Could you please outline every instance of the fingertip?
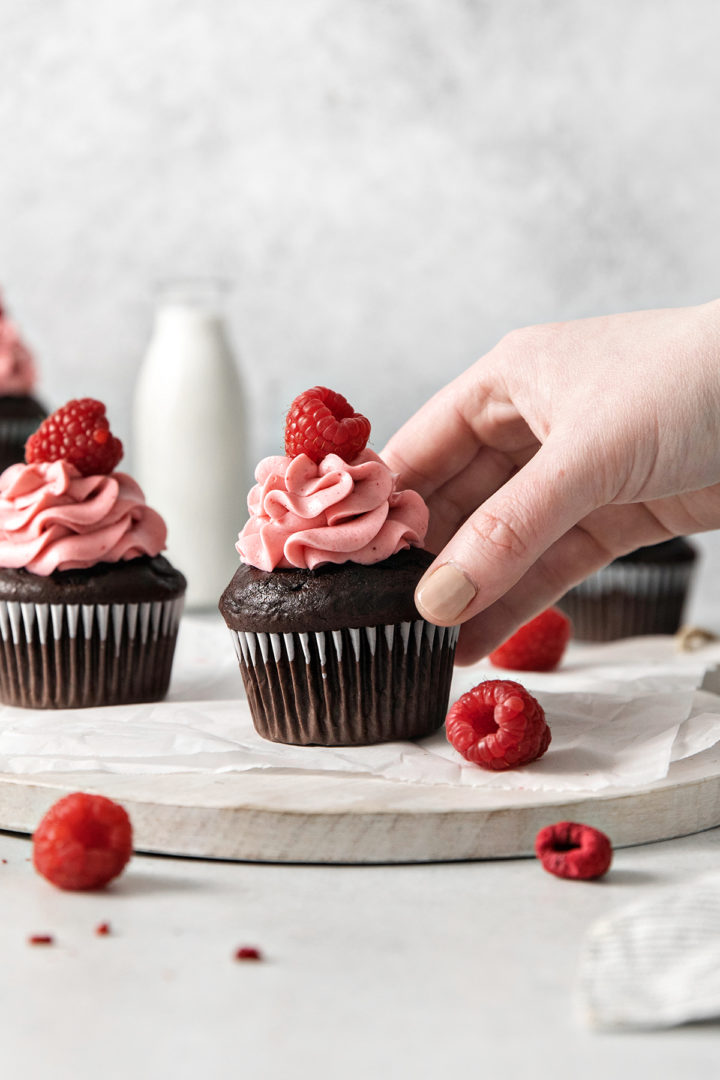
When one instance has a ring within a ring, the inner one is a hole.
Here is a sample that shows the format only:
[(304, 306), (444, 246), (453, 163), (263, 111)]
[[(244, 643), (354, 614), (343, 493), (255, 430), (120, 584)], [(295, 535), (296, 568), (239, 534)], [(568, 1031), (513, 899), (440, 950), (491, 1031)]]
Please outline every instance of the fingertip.
[(453, 625), (458, 622), (477, 594), (477, 586), (466, 572), (455, 564), (449, 562), (430, 569), (419, 582), (415, 594), (415, 601), (417, 609), (426, 620), (437, 625)]

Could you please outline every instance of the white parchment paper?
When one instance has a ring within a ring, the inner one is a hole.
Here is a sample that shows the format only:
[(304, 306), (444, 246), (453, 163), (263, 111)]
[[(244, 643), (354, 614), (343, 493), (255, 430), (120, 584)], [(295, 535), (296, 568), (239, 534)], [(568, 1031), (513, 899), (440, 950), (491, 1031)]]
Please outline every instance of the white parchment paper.
[(96, 770), (134, 775), (172, 772), (215, 773), (264, 769), (373, 775), (391, 780), (422, 784), (468, 785), (513, 790), (598, 791), (608, 787), (642, 786), (665, 777), (671, 762), (714, 746), (720, 739), (720, 696), (699, 688), (706, 671), (720, 662), (720, 646), (711, 646), (692, 654), (677, 654), (670, 638), (646, 638), (604, 645), (573, 646), (557, 674), (503, 673), (485, 663), (455, 671), (452, 700), (483, 678), (513, 678), (523, 683), (543, 704), (552, 733), (552, 744), (544, 757), (525, 768), (494, 774), (466, 763), (447, 742), (443, 731), (418, 743), (401, 742), (361, 748), (307, 748), (278, 745), (262, 740), (254, 731), (232, 644), (220, 616), (184, 617), (169, 698), (158, 704), (64, 711), (25, 710), (0, 705), (0, 771), (23, 774)]

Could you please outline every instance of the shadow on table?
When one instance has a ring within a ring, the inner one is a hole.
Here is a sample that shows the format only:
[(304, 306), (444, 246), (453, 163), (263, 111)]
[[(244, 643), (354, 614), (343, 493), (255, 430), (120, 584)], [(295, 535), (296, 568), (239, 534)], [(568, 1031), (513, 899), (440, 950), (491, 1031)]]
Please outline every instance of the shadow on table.
[[(179, 877), (154, 873), (149, 873), (130, 868), (125, 872), (124, 876), (113, 884), (112, 893), (117, 896), (139, 896), (175, 892), (186, 892), (207, 890), (210, 886), (203, 881), (186, 877)], [(218, 885), (211, 886), (216, 890)]]

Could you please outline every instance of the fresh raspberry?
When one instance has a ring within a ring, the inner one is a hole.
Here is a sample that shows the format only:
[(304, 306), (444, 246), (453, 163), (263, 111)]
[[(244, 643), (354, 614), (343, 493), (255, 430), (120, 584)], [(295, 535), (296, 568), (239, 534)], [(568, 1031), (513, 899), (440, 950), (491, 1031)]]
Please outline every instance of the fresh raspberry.
[(317, 464), (329, 453), (336, 454), (349, 463), (365, 448), (370, 432), (370, 422), (363, 416), (354, 412), (352, 407), (343, 396), (327, 388), (318, 386), (305, 391), (293, 401), (287, 415), (285, 429), (285, 453), (291, 457), (304, 453)]
[(489, 660), (494, 666), (510, 670), (533, 671), (550, 671), (557, 667), (565, 651), (572, 632), (572, 624), (565, 614), (555, 608), (549, 608), (524, 625), (503, 644), (489, 655)]
[(599, 830), (583, 824), (571, 822), (560, 822), (541, 829), (535, 838), (535, 852), (545, 870), (557, 876), (572, 879), (595, 879), (606, 873), (612, 862), (612, 847), (609, 838)]
[(73, 399), (44, 420), (35, 433), (26, 441), (25, 458), (28, 464), (64, 460), (72, 464), (84, 475), (108, 474), (114, 470), (123, 455), (122, 442), (111, 434), (103, 403), (90, 398)]
[(262, 953), (258, 948), (250, 946), (244, 946), (236, 949), (234, 953), (234, 959), (238, 961), (259, 961), (263, 959)]
[(458, 699), (449, 710), (446, 721), (447, 739), (469, 761), (488, 769), (498, 771), (528, 764), (544, 754), (552, 738), (542, 707), (521, 685), (513, 681), (487, 680), (479, 684)]
[(132, 854), (132, 832), (130, 820), (123, 807), (103, 796), (74, 792), (55, 803), (42, 819), (33, 836), (33, 862), (37, 871), (58, 887), (68, 890), (85, 890), (99, 888), (120, 874)]

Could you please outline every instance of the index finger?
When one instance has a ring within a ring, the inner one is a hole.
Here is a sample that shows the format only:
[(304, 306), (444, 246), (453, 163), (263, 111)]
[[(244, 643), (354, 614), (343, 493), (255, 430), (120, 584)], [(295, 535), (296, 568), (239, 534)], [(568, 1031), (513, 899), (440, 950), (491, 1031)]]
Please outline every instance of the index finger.
[(388, 442), (380, 455), (394, 473), (399, 475), (398, 487), (409, 487), (417, 491), (426, 499), (470, 464), (478, 450), (479, 438), (470, 418), (480, 416), (487, 398), (487, 390), (478, 380), (469, 378), (469, 372), (465, 372), (438, 392), (409, 419)]

